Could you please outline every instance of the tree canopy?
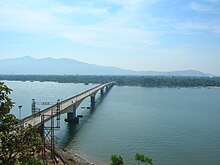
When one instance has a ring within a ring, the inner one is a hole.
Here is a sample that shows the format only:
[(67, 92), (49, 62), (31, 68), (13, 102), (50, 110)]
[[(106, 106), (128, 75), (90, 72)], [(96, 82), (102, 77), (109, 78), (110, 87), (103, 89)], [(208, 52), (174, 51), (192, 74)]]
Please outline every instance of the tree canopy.
[(136, 153), (135, 158), (135, 160), (137, 160), (139, 165), (140, 162), (148, 164), (153, 164), (152, 161), (152, 159), (140, 153)]
[(123, 165), (124, 163), (123, 158), (119, 155), (112, 155), (110, 161), (111, 161), (110, 165)]
[(17, 163), (24, 164), (30, 162), (28, 161), (33, 161), (34, 155), (40, 151), (41, 145), (41, 140), (40, 135), (37, 130), (37, 128), (33, 127), (30, 125), (26, 127), (24, 127), (21, 121), (16, 118), (13, 114), (10, 114), (10, 110), (12, 109), (13, 105), (13, 103), (9, 96), (12, 91), (13, 90), (9, 88), (2, 82), (0, 82), (0, 137), (0, 164), (6, 165), (13, 165)]

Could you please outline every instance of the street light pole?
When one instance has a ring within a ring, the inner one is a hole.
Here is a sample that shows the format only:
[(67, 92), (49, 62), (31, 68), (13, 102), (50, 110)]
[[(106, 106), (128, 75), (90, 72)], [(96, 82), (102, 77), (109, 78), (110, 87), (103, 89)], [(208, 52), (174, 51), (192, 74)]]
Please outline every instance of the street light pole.
[(21, 111), (22, 105), (20, 105), (18, 106), (19, 110), (19, 118), (21, 121)]

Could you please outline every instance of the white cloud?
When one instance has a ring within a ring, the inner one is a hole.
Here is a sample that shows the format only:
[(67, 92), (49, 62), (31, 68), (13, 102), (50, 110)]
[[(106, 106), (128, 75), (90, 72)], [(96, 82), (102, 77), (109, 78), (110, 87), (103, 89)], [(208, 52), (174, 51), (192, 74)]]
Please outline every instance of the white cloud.
[[(120, 1), (109, 0), (108, 3), (115, 3), (121, 5), (117, 12), (110, 14), (109, 8), (112, 7), (107, 5), (100, 7), (92, 2), (81, 4), (67, 5), (55, 0), (44, 1), (40, 0), (35, 3), (28, 1), (20, 0), (22, 1), (11, 1), (9, 2), (4, 0), (0, 2), (1, 9), (0, 12), (1, 23), (0, 21), (0, 29), (5, 30), (11, 29), (15, 31), (45, 33), (51, 33), (54, 35), (68, 39), (72, 41), (86, 44), (90, 44), (94, 46), (109, 47), (128, 47), (133, 45), (148, 46), (156, 44), (157, 42), (149, 32), (137, 23), (137, 19), (141, 13), (142, 8), (145, 1), (141, 0)], [(84, 18), (86, 21), (82, 22)]]
[(201, 32), (205, 31), (214, 33), (219, 34), (220, 34), (220, 24), (218, 23), (211, 22), (207, 23), (208, 22), (192, 22), (188, 23), (183, 24), (185, 25), (180, 25), (184, 28), (190, 30), (196, 30), (197, 32)]
[[(191, 33), (191, 30), (198, 31), (204, 30), (219, 33), (220, 25), (219, 21), (211, 20), (207, 22), (199, 20), (187, 20), (189, 21), (176, 20), (166, 17), (147, 12), (146, 9), (155, 3), (161, 4), (163, 2), (159, 0), (120, 0), (106, 0), (101, 6), (99, 1), (83, 1), (83, 3), (77, 2), (66, 4), (56, 0), (40, 0), (36, 1), (22, 0), (2, 0), (0, 3), (0, 30), (4, 31), (20, 31), (30, 33), (41, 33), (63, 38), (71, 41), (93, 46), (98, 47), (125, 48), (135, 48), (139, 49), (145, 47), (145, 48), (160, 44), (159, 37), (164, 34), (170, 33), (187, 34), (186, 32)], [(212, 12), (215, 10), (212, 7), (193, 2), (190, 5), (190, 9), (199, 12)], [(206, 0), (215, 3), (219, 1), (216, 0)], [(114, 13), (110, 10), (115, 6), (116, 6)]]
[(209, 4), (204, 4), (193, 2), (190, 4), (190, 9), (191, 9), (198, 12), (214, 13), (218, 13), (218, 11), (216, 11), (214, 7)]
[[(142, 0), (137, 1), (120, 1), (120, 3), (117, 1), (116, 3), (122, 5), (118, 11), (102, 20), (94, 24), (82, 26), (77, 27), (72, 29), (68, 29), (64, 32), (62, 32), (62, 36), (72, 41), (87, 44), (98, 47), (124, 48), (130, 48), (134, 47), (138, 48), (150, 46), (158, 44), (152, 32), (148, 31), (139, 24), (137, 20), (141, 13), (141, 8), (144, 3), (145, 2)], [(115, 2), (112, 0), (107, 2)]]
[(94, 27), (82, 27), (79, 29), (75, 29), (74, 31), (61, 33), (63, 37), (73, 41), (78, 42), (97, 47), (101, 47), (122, 48), (130, 48), (134, 47), (137, 49), (139, 49), (143, 47), (152, 46), (158, 44), (158, 42), (152, 39), (147, 39), (149, 38), (145, 31), (130, 28), (120, 27), (115, 28), (107, 27), (98, 27), (100, 28)]
[(220, 0), (205, 0), (205, 1), (213, 3), (220, 3)]
[(190, 9), (195, 11), (198, 12), (209, 14), (215, 14), (219, 15), (220, 13), (219, 9), (220, 5), (219, 7), (220, 0), (203, 0), (205, 1), (195, 2), (191, 2), (189, 6)]

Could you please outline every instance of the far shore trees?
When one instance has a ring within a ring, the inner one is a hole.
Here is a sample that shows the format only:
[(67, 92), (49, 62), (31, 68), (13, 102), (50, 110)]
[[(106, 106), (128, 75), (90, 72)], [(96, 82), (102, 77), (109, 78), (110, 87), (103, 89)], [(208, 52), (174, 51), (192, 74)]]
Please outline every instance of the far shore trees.
[(3, 82), (0, 82), (0, 165), (4, 165), (25, 164), (34, 164), (30, 162), (37, 162), (35, 159), (34, 155), (40, 151), (41, 147), (41, 140), (40, 135), (37, 130), (37, 128), (31, 126), (31, 125), (24, 127), (21, 121), (16, 118), (13, 114), (10, 114), (10, 110), (12, 109), (14, 103), (12, 101), (9, 97), (8, 95), (12, 92), (12, 89), (8, 88)]
[(204, 77), (182, 76), (140, 76), (118, 75), (112, 76), (114, 75), (0, 75), (0, 80), (17, 81), (41, 81), (39, 82), (47, 81), (63, 83), (83, 83), (87, 84), (90, 83), (99, 84), (109, 82), (115, 82), (116, 85), (123, 86), (134, 86), (155, 87), (209, 87), (211, 86), (220, 87), (220, 77)]

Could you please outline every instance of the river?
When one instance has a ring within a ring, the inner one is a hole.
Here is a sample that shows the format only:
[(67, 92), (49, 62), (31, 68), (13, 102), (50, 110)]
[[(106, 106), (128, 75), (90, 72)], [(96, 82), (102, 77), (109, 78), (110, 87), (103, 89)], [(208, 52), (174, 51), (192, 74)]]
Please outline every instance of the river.
[[(99, 165), (109, 164), (109, 159), (112, 154), (118, 154), (123, 157), (126, 165), (130, 165), (137, 164), (134, 158), (135, 153), (141, 153), (152, 158), (155, 165), (193, 165), (197, 164), (202, 165), (218, 165), (220, 161), (220, 88), (152, 88), (138, 87), (114, 86), (104, 99), (100, 99), (98, 93), (96, 98), (97, 104), (94, 111), (82, 108), (90, 105), (89, 98), (84, 100), (77, 110), (77, 114), (83, 114), (84, 118), (80, 119), (80, 124), (75, 126), (64, 122), (65, 115), (61, 115), (61, 128), (56, 133), (56, 143), (65, 150), (78, 152), (90, 161)], [(96, 85), (92, 84), (87, 85), (81, 84), (46, 82), (19, 82), (5, 81), (6, 84), (14, 90), (11, 97), (16, 103), (12, 111), (17, 117), (19, 116), (18, 105), (22, 104), (21, 116), (24, 117), (31, 114), (31, 99), (36, 99), (36, 101), (49, 101), (54, 102), (58, 99), (63, 99), (79, 93)]]

